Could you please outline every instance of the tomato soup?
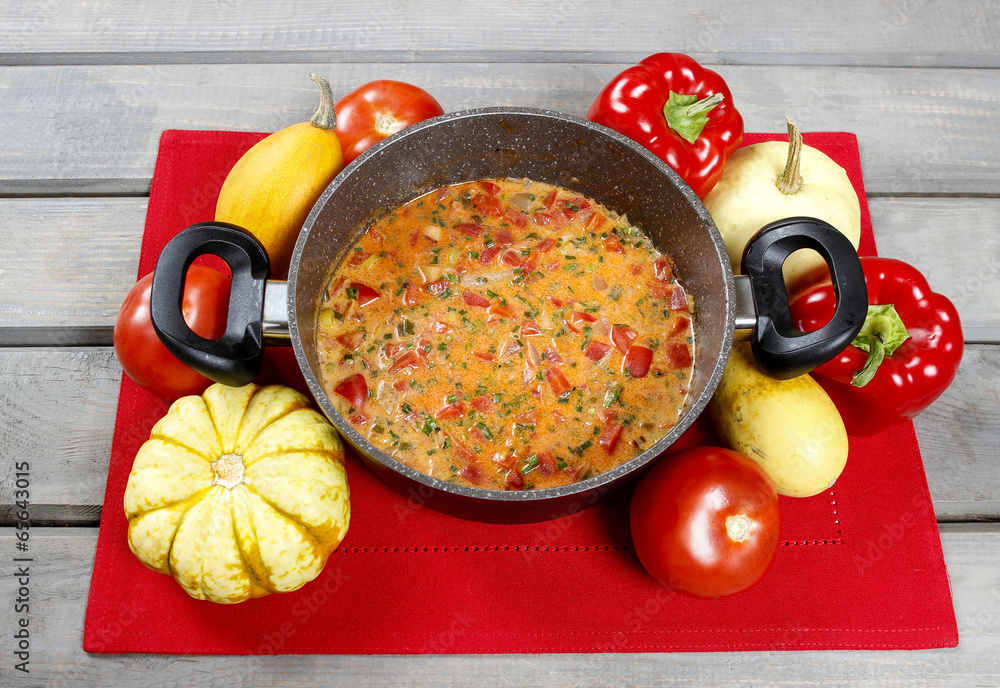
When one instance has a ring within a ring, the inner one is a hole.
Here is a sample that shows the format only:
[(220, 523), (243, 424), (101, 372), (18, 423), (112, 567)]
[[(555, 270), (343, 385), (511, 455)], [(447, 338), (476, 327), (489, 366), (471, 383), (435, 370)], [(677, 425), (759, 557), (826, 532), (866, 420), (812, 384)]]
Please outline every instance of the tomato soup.
[(317, 339), (323, 387), (339, 411), (362, 436), (404, 464), (441, 480), (490, 489), (539, 489), (568, 484), (608, 471), (638, 455), (676, 424), (688, 396), (694, 355), (693, 304), (674, 274), (671, 257), (660, 254), (641, 230), (593, 200), (559, 187), (531, 180), (492, 179), (447, 186), (406, 203), (375, 222), (350, 251), (330, 279), (318, 317)]

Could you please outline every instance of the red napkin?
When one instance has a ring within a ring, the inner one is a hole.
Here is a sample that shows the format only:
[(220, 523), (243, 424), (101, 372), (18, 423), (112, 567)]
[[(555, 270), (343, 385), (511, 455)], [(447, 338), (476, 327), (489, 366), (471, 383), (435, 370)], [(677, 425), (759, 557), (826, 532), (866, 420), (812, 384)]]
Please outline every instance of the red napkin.
[[(353, 455), (347, 461), (352, 500), (351, 530), (319, 578), (297, 591), (226, 606), (190, 599), (170, 577), (145, 569), (128, 549), (122, 499), (133, 457), (167, 406), (124, 376), (84, 630), (85, 651), (198, 654), (349, 653), (499, 653), (890, 649), (956, 646), (957, 630), (937, 526), (912, 424), (903, 424), (870, 439), (852, 439), (848, 467), (833, 489), (809, 499), (781, 498), (783, 543), (773, 568), (757, 587), (715, 602), (694, 599), (663, 589), (643, 571), (631, 548), (627, 517), (628, 491), (575, 515), (540, 524), (501, 526), (464, 521), (423, 508), (419, 493), (404, 497), (383, 486)], [(150, 272), (165, 241), (191, 223), (212, 219), (216, 195), (231, 165), (264, 134), (168, 130), (162, 137), (149, 204), (139, 275)], [(862, 252), (871, 254), (875, 249), (861, 176), (856, 138), (849, 133), (805, 134), (805, 142), (821, 149), (846, 168), (861, 198), (863, 226)], [(290, 350), (271, 351), (264, 379), (302, 387)], [(678, 444), (716, 442), (710, 423), (703, 417)], [(746, 135), (748, 144), (779, 136)]]

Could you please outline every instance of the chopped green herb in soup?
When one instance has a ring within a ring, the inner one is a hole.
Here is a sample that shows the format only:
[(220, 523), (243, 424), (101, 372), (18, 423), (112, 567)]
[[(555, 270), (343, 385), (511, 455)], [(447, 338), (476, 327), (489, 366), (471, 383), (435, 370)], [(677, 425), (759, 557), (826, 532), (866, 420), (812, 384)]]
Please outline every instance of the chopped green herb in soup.
[(694, 343), (690, 300), (673, 273), (673, 260), (659, 252), (639, 229), (590, 199), (546, 183), (494, 179), (448, 186), (411, 201), (374, 223), (352, 249), (331, 278), (319, 315), (318, 340), (324, 388), (345, 418), (373, 444), (412, 468), (445, 481), (491, 489), (542, 489), (578, 481), (609, 470), (641, 453), (676, 424), (687, 397), (692, 374)]

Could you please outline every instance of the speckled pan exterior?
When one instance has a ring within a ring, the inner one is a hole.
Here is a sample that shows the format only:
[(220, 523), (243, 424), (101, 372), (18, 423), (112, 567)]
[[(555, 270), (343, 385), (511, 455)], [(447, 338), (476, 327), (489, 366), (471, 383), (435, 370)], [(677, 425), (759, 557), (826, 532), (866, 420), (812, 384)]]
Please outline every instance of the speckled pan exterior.
[[(288, 292), (289, 324), (294, 351), (313, 395), (349, 444), (385, 482), (417, 503), (463, 518), (500, 523), (536, 522), (576, 513), (629, 482), (679, 438), (705, 408), (721, 377), (733, 340), (735, 313), (734, 282), (725, 246), (702, 202), (672, 169), (641, 146), (603, 126), (564, 113), (524, 108), (483, 108), (447, 114), (406, 128), (371, 148), (344, 170), (321, 196), (307, 220), (293, 253)], [(491, 177), (529, 178), (559, 185), (589, 196), (628, 218), (647, 233), (663, 252), (675, 258), (677, 274), (696, 304), (695, 372), (689, 402), (679, 423), (657, 443), (630, 461), (609, 472), (572, 485), (536, 491), (496, 491), (459, 486), (413, 471), (376, 448), (350, 426), (327, 398), (319, 382), (314, 330), (321, 296), (330, 275), (352, 245), (375, 218), (414, 197), (447, 184)]]

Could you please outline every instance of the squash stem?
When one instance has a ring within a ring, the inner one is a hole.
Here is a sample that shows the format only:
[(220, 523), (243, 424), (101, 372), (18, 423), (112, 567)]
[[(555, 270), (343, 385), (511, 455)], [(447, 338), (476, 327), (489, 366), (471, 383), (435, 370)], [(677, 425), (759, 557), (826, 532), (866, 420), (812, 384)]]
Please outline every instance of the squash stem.
[(336, 120), (335, 103), (331, 87), (327, 79), (315, 73), (310, 73), (310, 79), (317, 83), (320, 89), (321, 95), (319, 107), (309, 122), (315, 127), (327, 130), (333, 130), (336, 126)]
[(776, 181), (776, 186), (781, 193), (788, 195), (795, 194), (801, 189), (802, 181), (800, 170), (800, 162), (802, 146), (802, 136), (793, 121), (786, 117), (789, 142), (788, 155), (783, 173)]

